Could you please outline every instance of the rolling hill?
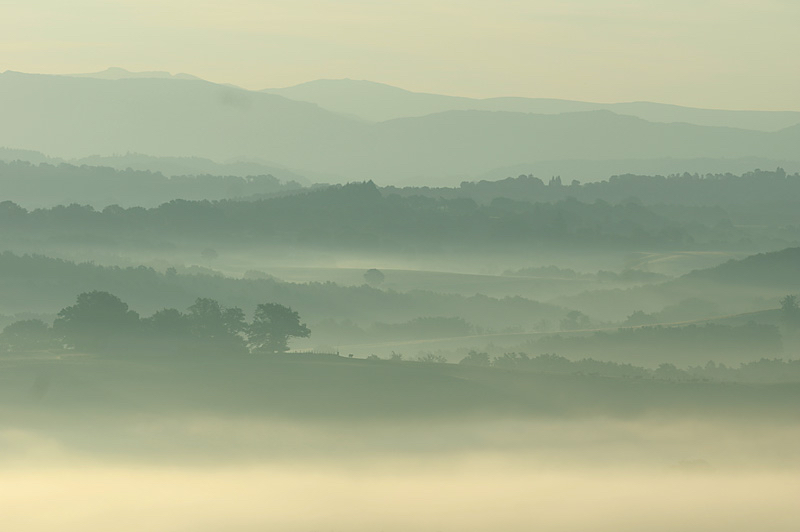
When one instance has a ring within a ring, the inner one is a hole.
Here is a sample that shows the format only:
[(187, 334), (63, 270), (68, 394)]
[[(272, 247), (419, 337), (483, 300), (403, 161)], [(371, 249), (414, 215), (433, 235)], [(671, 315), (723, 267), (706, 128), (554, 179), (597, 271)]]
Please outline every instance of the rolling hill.
[(345, 79), (312, 81), (285, 88), (265, 89), (264, 92), (281, 95), (294, 100), (311, 102), (331, 111), (360, 118), (369, 121), (382, 121), (398, 118), (420, 116), (447, 111), (463, 110), (499, 111), (544, 114), (605, 110), (620, 114), (638, 117), (649, 121), (666, 123), (679, 122), (718, 127), (730, 127), (766, 131), (775, 131), (800, 123), (800, 112), (747, 111), (693, 108), (650, 102), (596, 103), (546, 98), (503, 97), (480, 99), (414, 92), (384, 84), (368, 81)]
[(501, 111), (449, 111), (424, 116), (369, 123), (326, 110), (314, 104), (290, 100), (279, 95), (255, 92), (191, 79), (138, 78), (113, 80), (5, 72), (0, 77), (0, 146), (41, 151), (49, 155), (69, 158), (137, 152), (155, 156), (198, 157), (220, 160), (243, 157), (254, 157), (304, 174), (330, 174), (334, 180), (373, 179), (380, 183), (419, 183), (442, 184), (503, 167), (550, 160), (601, 160), (679, 158), (732, 158), (753, 157), (797, 161), (797, 147), (800, 143), (800, 125), (772, 132), (673, 123), (663, 124), (601, 110), (551, 114), (535, 114)]
[(558, 298), (552, 302), (573, 308), (579, 308), (588, 314), (609, 319), (622, 320), (636, 310), (670, 316), (670, 320), (677, 321), (716, 317), (714, 321), (725, 322), (724, 318), (738, 318), (738, 314), (745, 314), (744, 319), (770, 323), (775, 321), (773, 313), (757, 315), (759, 311), (771, 311), (779, 307), (779, 301), (783, 296), (800, 293), (800, 247), (791, 247), (778, 251), (755, 254), (739, 259), (733, 259), (713, 267), (695, 270), (676, 279), (657, 284), (632, 288), (588, 291), (576, 296)]

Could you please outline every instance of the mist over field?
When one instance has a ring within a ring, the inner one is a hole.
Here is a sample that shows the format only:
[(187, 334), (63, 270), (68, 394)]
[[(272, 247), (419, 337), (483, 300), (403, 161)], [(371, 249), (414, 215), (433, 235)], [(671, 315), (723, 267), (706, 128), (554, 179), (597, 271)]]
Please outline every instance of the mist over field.
[(4, 521), (17, 530), (75, 529), (174, 530), (262, 529), (402, 530), (412, 526), (425, 530), (483, 530), (499, 526), (512, 531), (538, 526), (551, 530), (669, 530), (682, 527), (709, 530), (787, 530), (795, 523), (800, 456), (796, 449), (798, 387), (725, 386), (696, 383), (648, 382), (635, 393), (624, 382), (597, 387), (602, 378), (569, 379), (544, 373), (512, 391), (508, 382), (484, 382), (478, 373), (462, 381), (466, 391), (448, 383), (447, 371), (412, 366), (386, 374), (381, 366), (359, 363), (351, 369), (301, 363), (288, 357), (281, 362), (243, 359), (169, 362), (147, 359), (71, 359), (56, 363), (21, 364), (19, 359), (4, 361), (1, 481)]
[(0, 7), (0, 452), (0, 529), (15, 532), (75, 531), (499, 532), (787, 532), (800, 530), (800, 126), (797, 4), (781, 0), (701, 3), (590, 1), (276, 2), (70, 2), (10, 0)]
[[(278, 460), (211, 463), (176, 460), (149, 463), (101, 460), (56, 451), (46, 442), (26, 441), (33, 448), (25, 458), (3, 468), (0, 490), (5, 501), (14, 502), (4, 510), (4, 522), (18, 530), (101, 529), (217, 530), (232, 527), (243, 531), (277, 527), (284, 530), (406, 530), (410, 527), (422, 530), (529, 530), (532, 525), (550, 530), (673, 530), (680, 527), (708, 530), (789, 530), (796, 524), (797, 469), (759, 465), (713, 466), (692, 459), (665, 465), (674, 456), (697, 456), (697, 439), (690, 451), (659, 448), (650, 450), (662, 463), (620, 460), (631, 445), (639, 449), (651, 442), (631, 436), (630, 426), (602, 432), (617, 443), (575, 441), (574, 432), (596, 434), (597, 427), (578, 425), (570, 427), (529, 427), (525, 434), (532, 440), (546, 433), (549, 445), (570, 445), (569, 451), (543, 452), (539, 442), (533, 452), (507, 449), (476, 450), (455, 454), (420, 449), (411, 454), (381, 453), (355, 459), (351, 456), (284, 457)], [(753, 452), (774, 450), (774, 442), (758, 441)], [(652, 437), (672, 436), (652, 427), (642, 429)], [(332, 439), (331, 433), (313, 431), (302, 436)], [(230, 439), (236, 428), (226, 424), (218, 428)], [(210, 423), (200, 423), (200, 431), (208, 435)], [(585, 451), (599, 463), (579, 457)], [(683, 433), (694, 428), (682, 426), (673, 429)], [(797, 435), (778, 433), (775, 438)], [(255, 432), (249, 423), (245, 433)], [(499, 430), (491, 424), (483, 430)], [(41, 511), (45, 499), (48, 511)]]

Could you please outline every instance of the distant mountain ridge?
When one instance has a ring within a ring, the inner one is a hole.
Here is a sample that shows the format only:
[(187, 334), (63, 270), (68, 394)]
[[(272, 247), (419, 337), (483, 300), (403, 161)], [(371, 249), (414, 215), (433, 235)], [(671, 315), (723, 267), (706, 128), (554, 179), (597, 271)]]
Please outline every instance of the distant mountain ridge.
[(316, 80), (285, 88), (265, 89), (264, 92), (281, 95), (291, 99), (313, 103), (331, 111), (371, 121), (383, 121), (398, 118), (423, 116), (446, 111), (499, 111), (544, 114), (605, 110), (620, 114), (634, 116), (653, 122), (673, 123), (678, 122), (717, 127), (730, 127), (763, 131), (776, 131), (800, 123), (800, 112), (723, 110), (694, 108), (650, 102), (599, 103), (546, 98), (500, 97), (480, 99), (414, 92), (388, 85), (369, 81), (344, 79), (331, 80)]
[(375, 180), (381, 184), (426, 183), (452, 183), (496, 169), (544, 161), (562, 160), (733, 159), (753, 157), (769, 161), (800, 161), (800, 126), (769, 132), (702, 126), (680, 123), (664, 124), (602, 110), (549, 114), (535, 114), (505, 111), (457, 110), (374, 123), (346, 117), (312, 103), (296, 101), (276, 94), (255, 92), (194, 79), (135, 78), (114, 80), (6, 72), (0, 75), (0, 146), (41, 151), (49, 155), (69, 159), (134, 152), (160, 157), (198, 157), (221, 161), (242, 158), (264, 160), (302, 175), (330, 175), (330, 181)]
[(70, 77), (77, 77), (101, 79), (113, 80), (126, 79), (145, 78), (168, 79), (201, 80), (201, 78), (185, 73), (178, 73), (174, 74), (164, 71), (150, 71), (134, 72), (118, 67), (110, 67), (100, 72), (86, 73), (69, 74)]

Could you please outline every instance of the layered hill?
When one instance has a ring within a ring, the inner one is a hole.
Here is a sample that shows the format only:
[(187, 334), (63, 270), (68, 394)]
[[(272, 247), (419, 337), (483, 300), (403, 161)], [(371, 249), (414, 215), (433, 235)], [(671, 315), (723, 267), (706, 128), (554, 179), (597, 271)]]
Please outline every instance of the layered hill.
[(488, 172), (495, 168), (556, 159), (606, 160), (710, 157), (722, 159), (749, 157), (795, 161), (800, 140), (800, 125), (772, 132), (681, 124), (656, 123), (603, 110), (554, 114), (538, 114), (482, 110), (448, 111), (424, 116), (369, 123), (278, 95), (255, 92), (198, 80), (163, 78), (102, 79), (8, 73), (0, 74), (0, 146), (42, 151), (58, 157), (80, 157), (135, 152), (158, 156), (203, 157), (219, 160), (251, 156), (298, 171), (329, 175), (343, 179), (376, 179), (379, 183), (426, 182), (435, 183)]
[(791, 291), (800, 291), (800, 247), (793, 247), (778, 251), (753, 255), (740, 260), (731, 260), (713, 268), (693, 271), (683, 277), (682, 283), (713, 283), (731, 288), (742, 287), (759, 287), (765, 289), (775, 289)]
[(317, 80), (285, 88), (265, 89), (264, 92), (281, 95), (294, 100), (315, 103), (326, 109), (370, 121), (382, 121), (398, 118), (418, 116), (456, 110), (499, 111), (544, 114), (605, 110), (620, 114), (633, 116), (655, 122), (683, 122), (698, 125), (739, 128), (766, 131), (775, 131), (800, 123), (800, 112), (760, 111), (748, 111), (694, 108), (650, 102), (598, 103), (546, 98), (503, 97), (480, 99), (414, 92), (388, 85), (369, 81), (345, 79)]
[(591, 315), (621, 320), (638, 310), (670, 317), (669, 321), (693, 320), (703, 318), (737, 318), (736, 322), (757, 321), (776, 322), (774, 312), (759, 316), (757, 311), (773, 310), (779, 307), (779, 300), (787, 295), (800, 293), (800, 247), (791, 247), (778, 251), (755, 254), (739, 259), (730, 260), (715, 267), (696, 270), (675, 279), (658, 284), (621, 290), (617, 289), (586, 292), (578, 296), (559, 299), (558, 303), (575, 308), (580, 308)]

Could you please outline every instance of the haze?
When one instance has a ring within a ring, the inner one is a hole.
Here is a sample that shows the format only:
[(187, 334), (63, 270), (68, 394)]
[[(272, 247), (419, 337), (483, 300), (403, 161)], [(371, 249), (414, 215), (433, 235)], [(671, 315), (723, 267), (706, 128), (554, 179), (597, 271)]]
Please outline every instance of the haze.
[[(145, 422), (106, 421), (105, 441), (92, 429), (67, 444), (31, 431), (0, 431), (2, 516), (5, 524), (20, 532), (59, 530), (179, 531), (260, 530), (402, 531), (410, 528), (427, 531), (526, 531), (533, 527), (554, 532), (587, 530), (668, 532), (678, 529), (697, 529), (710, 532), (786, 531), (796, 526), (797, 469), (787, 463), (798, 431), (761, 421), (752, 432), (730, 423), (691, 423), (657, 419), (636, 421), (450, 422), (436, 426), (414, 423), (328, 424), (314, 425), (250, 419), (150, 418)], [(698, 457), (713, 457), (713, 465)]]
[(189, 73), (221, 83), (231, 83), (250, 89), (287, 86), (319, 78), (354, 78), (383, 82), (416, 91), (475, 97), (515, 96), (559, 98), (598, 102), (651, 101), (707, 108), (799, 110), (800, 76), (794, 52), (800, 48), (800, 35), (796, 30), (800, 6), (792, 0), (682, 1), (650, 0), (645, 2), (573, 0), (394, 2), (308, 0), (286, 1), (233, 0), (224, 4), (207, 1), (96, 1), (12, 0), (3, 4), (0, 20), (0, 68), (26, 72), (69, 73), (98, 71), (114, 64), (134, 71), (151, 70)]
[(338, 1), (10, 1), (0, 9), (0, 530), (12, 532), (324, 532), (794, 532), (800, 529), (800, 73), (800, 3), (788, 0)]

